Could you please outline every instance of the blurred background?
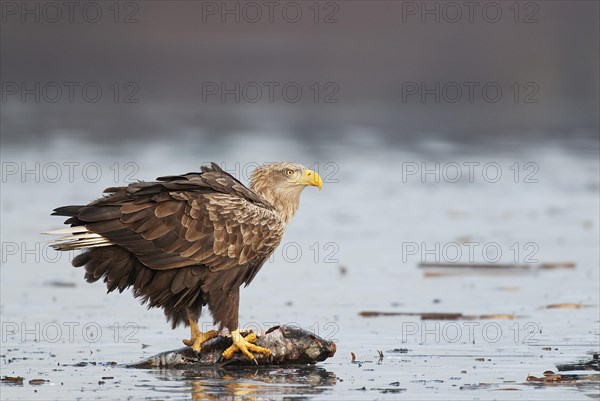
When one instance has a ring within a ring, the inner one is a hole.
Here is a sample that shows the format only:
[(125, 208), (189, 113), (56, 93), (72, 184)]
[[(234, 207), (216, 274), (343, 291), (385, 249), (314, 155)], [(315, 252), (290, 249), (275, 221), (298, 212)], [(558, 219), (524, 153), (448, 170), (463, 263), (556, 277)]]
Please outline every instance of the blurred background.
[[(316, 382), (305, 383), (292, 374), (273, 386), (270, 377), (237, 378), (245, 394), (276, 399), (316, 391), (321, 399), (396, 398), (401, 390), (411, 399), (430, 393), (465, 399), (464, 387), (483, 382), (498, 390), (506, 383), (541, 399), (576, 399), (591, 391), (589, 387), (525, 387), (526, 377), (587, 356), (599, 347), (599, 151), (600, 4), (595, 1), (247, 1), (2, 1), (0, 37), (2, 190), (1, 199), (2, 267), (0, 271), (3, 355), (2, 374), (31, 376), (32, 368), (52, 383), (64, 382), (67, 387), (48, 387), (38, 396), (29, 387), (4, 389), (2, 399), (72, 398), (75, 392), (96, 390), (103, 367), (53, 369), (56, 363), (127, 362), (178, 346), (185, 329), (169, 330), (160, 311), (147, 311), (128, 294), (106, 296), (103, 283), (85, 284), (82, 272), (70, 267), (70, 255), (53, 252), (40, 232), (61, 226), (62, 221), (48, 215), (57, 206), (90, 202), (106, 187), (196, 170), (203, 163), (214, 161), (246, 183), (255, 166), (275, 160), (297, 161), (319, 171), (325, 183), (321, 193), (307, 189), (282, 246), (242, 296), (240, 320), (266, 329), (272, 322), (294, 322), (338, 343), (338, 354), (316, 371)], [(159, 397), (197, 394), (204, 384), (176, 375), (112, 369), (104, 392), (90, 397)], [(497, 342), (476, 331), (476, 342), (462, 335), (459, 341), (422, 336), (422, 313), (463, 313), (479, 324), (497, 323), (501, 334)], [(225, 392), (221, 376), (201, 390), (220, 397)], [(490, 264), (497, 269), (452, 269), (440, 264)], [(366, 310), (409, 314), (368, 319), (358, 314)], [(55, 342), (43, 328), (58, 322), (63, 329)], [(113, 330), (134, 323), (136, 343), (125, 342), (130, 332)], [(484, 398), (487, 387), (474, 387), (466, 396)], [(349, 364), (350, 351), (372, 365)], [(375, 368), (376, 349), (385, 351), (386, 360)], [(64, 328), (68, 322), (80, 323), (72, 338)], [(102, 329), (91, 342), (85, 324)], [(419, 332), (407, 336), (405, 323), (418, 324)], [(493, 396), (515, 398), (523, 393), (506, 391)], [(474, 357), (493, 360), (474, 367)]]
[[(560, 139), (566, 142), (580, 136), (595, 138), (598, 125), (598, 3), (585, 1), (509, 2), (486, 2), (468, 5), (451, 2), (382, 1), (246, 3), (240, 2), (156, 2), (82, 3), (59, 7), (38, 2), (4, 2), (2, 32), (2, 143), (42, 142), (70, 131), (77, 138), (130, 140), (174, 138), (186, 133), (191, 140), (202, 132), (202, 142), (213, 141), (236, 132), (274, 132), (282, 136), (344, 141), (350, 129), (370, 129), (369, 134), (398, 146), (435, 136), (470, 141), (513, 139), (517, 141)], [(30, 92), (39, 82), (40, 99)], [(57, 96), (55, 84), (64, 92)]]

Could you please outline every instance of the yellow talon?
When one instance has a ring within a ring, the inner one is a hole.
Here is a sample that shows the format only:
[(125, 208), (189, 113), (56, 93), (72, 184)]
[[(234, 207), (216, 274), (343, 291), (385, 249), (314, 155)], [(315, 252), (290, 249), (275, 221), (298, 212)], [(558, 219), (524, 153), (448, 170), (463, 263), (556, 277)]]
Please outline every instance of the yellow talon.
[(183, 339), (182, 342), (186, 345), (191, 347), (195, 352), (199, 353), (201, 350), (201, 344), (206, 341), (213, 338), (218, 336), (218, 334), (215, 330), (211, 330), (203, 333), (199, 330), (197, 322), (195, 320), (189, 319), (190, 326), (191, 330), (191, 339)]
[(236, 351), (241, 351), (245, 355), (251, 360), (255, 359), (253, 354), (249, 351), (251, 351), (262, 354), (266, 356), (270, 356), (271, 352), (269, 349), (262, 347), (257, 346), (253, 344), (256, 340), (256, 335), (253, 333), (247, 334), (245, 338), (240, 334), (239, 330), (236, 330), (231, 333), (233, 343), (230, 347), (225, 350), (222, 355), (224, 359), (231, 359)]

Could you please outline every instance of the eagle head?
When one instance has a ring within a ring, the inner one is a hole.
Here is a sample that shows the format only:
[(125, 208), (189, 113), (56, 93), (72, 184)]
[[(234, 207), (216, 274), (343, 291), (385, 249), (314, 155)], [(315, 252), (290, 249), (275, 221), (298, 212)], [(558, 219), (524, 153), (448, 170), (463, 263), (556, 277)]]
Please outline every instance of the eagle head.
[(287, 224), (298, 208), (300, 195), (303, 189), (308, 186), (314, 186), (321, 190), (323, 184), (322, 179), (318, 173), (298, 163), (286, 162), (276, 162), (263, 165), (255, 169), (252, 173), (250, 187), (274, 206), (275, 209)]

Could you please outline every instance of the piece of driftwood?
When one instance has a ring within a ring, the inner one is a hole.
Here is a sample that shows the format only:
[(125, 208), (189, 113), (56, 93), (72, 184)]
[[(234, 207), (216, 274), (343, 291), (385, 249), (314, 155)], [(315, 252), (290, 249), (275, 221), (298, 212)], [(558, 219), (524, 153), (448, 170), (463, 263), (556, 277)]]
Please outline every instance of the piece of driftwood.
[(433, 268), (448, 268), (455, 269), (459, 268), (480, 269), (529, 269), (533, 266), (532, 265), (526, 264), (513, 264), (491, 263), (442, 263), (426, 262), (422, 262), (418, 264), (419, 268), (425, 268), (423, 269)]
[(576, 267), (576, 262), (549, 262), (538, 264), (523, 264), (501, 263), (449, 263), (427, 262), (422, 262), (418, 264), (418, 266), (425, 269), (432, 268), (451, 268), (488, 269), (529, 269), (533, 268), (544, 269), (555, 269), (559, 268), (572, 269)]
[(498, 314), (476, 315), (464, 315), (461, 313), (443, 313), (435, 312), (431, 313), (421, 312), (396, 312), (374, 311), (363, 311), (359, 312), (359, 316), (367, 318), (385, 316), (419, 316), (423, 320), (511, 320), (520, 317), (510, 314)]
[[(233, 343), (230, 337), (219, 336), (203, 343), (200, 355), (193, 351), (190, 347), (186, 347), (160, 353), (141, 362), (129, 365), (129, 367), (144, 368), (198, 368), (212, 366), (253, 366), (257, 363), (261, 365), (285, 365), (314, 364), (333, 356), (336, 351), (335, 343), (321, 338), (310, 332), (294, 326), (282, 325), (276, 326), (257, 336), (256, 345), (267, 348), (271, 351), (271, 356), (267, 357), (261, 354), (255, 354), (255, 362), (250, 360), (240, 352), (236, 352), (231, 360), (223, 360), (221, 353)], [(250, 332), (242, 333), (242, 335), (246, 335)]]
[(587, 360), (583, 360), (578, 362), (572, 363), (558, 364), (557, 369), (561, 372), (575, 371), (582, 370), (580, 371), (587, 370), (600, 371), (600, 359), (598, 353), (593, 353), (592, 358)]

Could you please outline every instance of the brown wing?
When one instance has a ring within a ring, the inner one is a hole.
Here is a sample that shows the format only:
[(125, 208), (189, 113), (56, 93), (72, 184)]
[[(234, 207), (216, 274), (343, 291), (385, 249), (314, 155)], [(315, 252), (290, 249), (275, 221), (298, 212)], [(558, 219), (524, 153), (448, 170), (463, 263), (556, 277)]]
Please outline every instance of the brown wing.
[(209, 168), (204, 168), (202, 173), (190, 173), (182, 176), (164, 177), (155, 182), (132, 184), (128, 187), (108, 189), (110, 195), (79, 209), (77, 214), (66, 222), (83, 225), (90, 231), (98, 234), (135, 255), (145, 266), (157, 270), (163, 270), (202, 265), (213, 271), (246, 267), (245, 278), (246, 285), (250, 282), (258, 270), (280, 242), (284, 231), (284, 224), (273, 211), (269, 204), (230, 175), (213, 165)]

